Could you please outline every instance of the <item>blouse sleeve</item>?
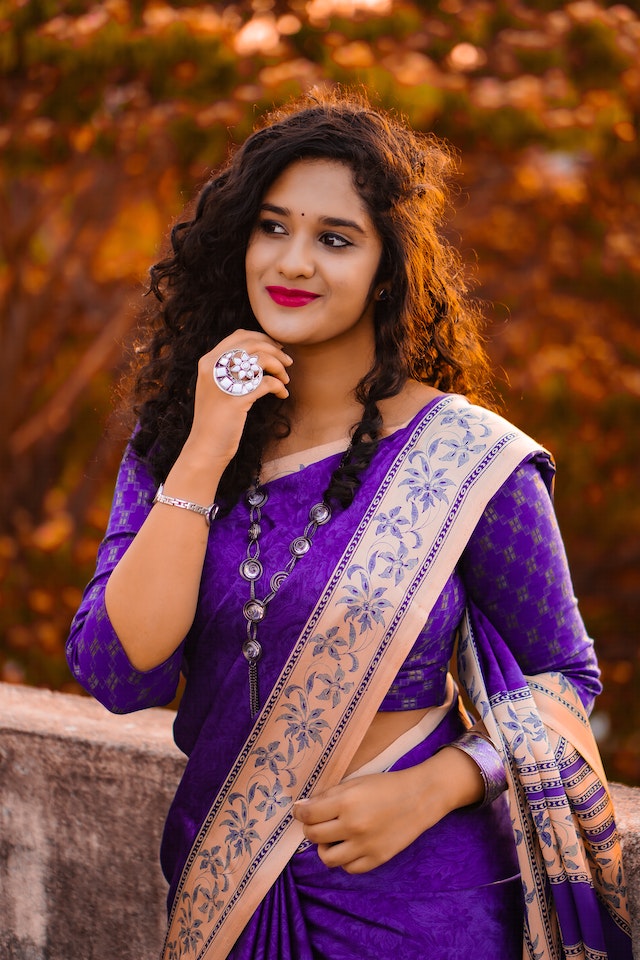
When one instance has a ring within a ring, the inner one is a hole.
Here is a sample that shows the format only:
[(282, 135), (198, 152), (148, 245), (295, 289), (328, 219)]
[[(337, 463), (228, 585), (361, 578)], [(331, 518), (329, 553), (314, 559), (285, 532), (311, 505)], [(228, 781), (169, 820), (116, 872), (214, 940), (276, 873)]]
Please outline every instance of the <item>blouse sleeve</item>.
[(73, 620), (66, 646), (67, 660), (74, 679), (113, 713), (126, 713), (171, 702), (177, 690), (182, 657), (182, 644), (165, 662), (146, 672), (137, 671), (131, 664), (110, 621), (105, 605), (105, 590), (110, 574), (126, 551), (150, 511), (155, 488), (154, 482), (147, 469), (129, 446), (120, 465), (107, 531), (98, 551), (96, 570), (84, 593), (81, 604)]
[(598, 668), (592, 640), (588, 636), (575, 598), (566, 556), (550, 495), (535, 464), (529, 461), (517, 469), (488, 504), (461, 558), (461, 572), (469, 595), (478, 608), (488, 617), (511, 649), (526, 676), (553, 670), (563, 673), (574, 685), (587, 711), (591, 711), (595, 697), (601, 692)]

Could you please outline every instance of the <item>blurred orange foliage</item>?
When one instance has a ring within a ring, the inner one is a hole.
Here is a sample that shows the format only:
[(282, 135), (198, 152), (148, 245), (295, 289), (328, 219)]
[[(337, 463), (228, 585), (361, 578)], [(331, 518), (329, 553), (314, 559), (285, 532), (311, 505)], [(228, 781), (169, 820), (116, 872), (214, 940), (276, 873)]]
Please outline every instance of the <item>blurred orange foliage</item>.
[(559, 465), (557, 504), (582, 610), (598, 644), (606, 687), (598, 705), (604, 752), (612, 776), (640, 784), (638, 623), (640, 619), (640, 462), (637, 443), (640, 408), (640, 150), (640, 18), (631, 6), (586, 0), (564, 3), (485, 0), (245, 0), (197, 5), (174, 0), (56, 0), (6, 0), (0, 11), (0, 148), (4, 152), (0, 180), (0, 584), (0, 679), (71, 689), (62, 645), (105, 524), (113, 479), (124, 438), (110, 417), (111, 399), (148, 266), (165, 240), (167, 226), (229, 148), (249, 134), (256, 114), (315, 83), (362, 83), (421, 129), (431, 129), (456, 145), (462, 153), (462, 191), (452, 227), (478, 280), (478, 295), (485, 301), (491, 350), (509, 416), (553, 450)]

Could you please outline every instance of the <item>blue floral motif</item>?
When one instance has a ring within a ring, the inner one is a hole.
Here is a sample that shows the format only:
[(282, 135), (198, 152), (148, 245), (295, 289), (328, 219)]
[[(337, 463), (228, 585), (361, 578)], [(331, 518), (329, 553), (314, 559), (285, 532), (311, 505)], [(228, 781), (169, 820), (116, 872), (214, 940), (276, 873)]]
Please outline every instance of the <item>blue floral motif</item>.
[[(293, 759), (293, 748), (290, 742), (288, 748), (288, 757), (282, 751), (280, 741), (273, 741), (266, 747), (258, 747), (251, 754), (256, 756), (255, 765), (256, 768), (267, 766), (274, 776), (278, 777), (283, 769), (287, 770), (291, 778), (291, 772), (286, 769)], [(290, 787), (294, 783), (289, 783)]]
[(230, 864), (230, 852), (228, 847), (226, 853), (225, 860), (220, 856), (221, 846), (216, 846), (209, 849), (203, 849), (199, 851), (200, 861), (200, 870), (208, 873), (214, 878), (216, 891), (220, 888), (222, 892), (226, 892), (229, 887), (229, 879), (227, 875)]
[(531, 712), (529, 716), (522, 718), (522, 725), (530, 738), (534, 741), (538, 742), (546, 739), (546, 731), (544, 725), (535, 713)]
[(483, 422), (484, 415), (474, 411), (463, 412), (454, 410), (448, 410), (443, 416), (441, 422), (443, 426), (455, 426), (460, 428), (473, 435), (472, 431), (474, 427), (481, 431), (480, 436), (484, 437), (489, 435), (490, 431), (489, 427)]
[(176, 940), (167, 943), (168, 960), (179, 960), (180, 956), (180, 953), (178, 949), (178, 944)]
[(524, 741), (521, 724), (517, 715), (510, 705), (508, 708), (508, 716), (512, 719), (509, 721), (505, 721), (503, 725), (505, 729), (515, 732), (515, 736), (511, 742), (511, 748), (513, 753)]
[(550, 821), (548, 815), (543, 811), (534, 814), (534, 820), (540, 841), (550, 848), (553, 844), (553, 839), (550, 830)]
[(406, 559), (409, 552), (405, 544), (399, 544), (397, 555), (394, 556), (391, 552), (381, 553), (379, 557), (388, 564), (384, 571), (380, 574), (381, 578), (388, 579), (394, 576), (396, 586), (404, 579), (405, 571), (409, 571), (417, 565), (419, 559), (415, 558), (408, 560)]
[(531, 952), (532, 956), (532, 960), (543, 960), (545, 952), (545, 947), (543, 944), (540, 950), (536, 950), (540, 944), (539, 945), (540, 937), (537, 933), (535, 940), (530, 942)]
[(182, 947), (181, 954), (197, 953), (198, 943), (203, 940), (203, 935), (199, 928), (202, 924), (202, 920), (193, 918), (193, 912), (191, 898), (188, 892), (182, 894), (182, 904), (179, 914), (179, 932), (178, 936)]
[(337, 604), (346, 604), (348, 609), (344, 616), (345, 620), (356, 620), (360, 625), (360, 634), (373, 628), (373, 622), (385, 626), (383, 610), (392, 607), (391, 603), (382, 597), (387, 588), (381, 587), (372, 590), (370, 580), (364, 568), (355, 565), (346, 572), (350, 578), (359, 572), (363, 588), (359, 589), (349, 583), (344, 586), (349, 595), (338, 600)]
[(339, 627), (332, 627), (327, 631), (326, 635), (319, 634), (311, 638), (311, 642), (315, 644), (312, 653), (314, 657), (321, 656), (326, 653), (333, 659), (340, 660), (340, 648), (348, 648), (348, 643), (338, 633)]
[(201, 913), (206, 914), (206, 922), (210, 923), (214, 916), (223, 907), (224, 901), (219, 898), (220, 891), (218, 885), (214, 884), (213, 888), (209, 888), (203, 885), (196, 887), (196, 891), (198, 892), (201, 902), (198, 908)]
[[(577, 842), (573, 844), (569, 845), (568, 844), (563, 847), (563, 860), (568, 868), (577, 872), (580, 870), (580, 866), (576, 861), (579, 855), (579, 846)], [(567, 821), (572, 822), (572, 816), (566, 817)]]
[(436, 506), (437, 502), (442, 502), (448, 505), (447, 488), (456, 486), (454, 482), (446, 476), (448, 468), (431, 469), (429, 457), (422, 451), (416, 451), (408, 457), (411, 464), (420, 461), (419, 468), (415, 467), (406, 469), (407, 478), (401, 481), (399, 486), (409, 486), (409, 491), (406, 496), (407, 501), (416, 501), (422, 504), (423, 513), (429, 508)]
[[(307, 693), (300, 686), (293, 685), (285, 690), (285, 695), (290, 698), (295, 692), (300, 700), (299, 707), (290, 702), (285, 704), (285, 712), (276, 719), (288, 721), (288, 725), (284, 733), (285, 737), (291, 737), (296, 739), (298, 743), (298, 752), (304, 749), (310, 749), (311, 741), (323, 745), (321, 731), (329, 728), (327, 721), (322, 718), (323, 708), (310, 709)], [(309, 690), (315, 678), (315, 674), (306, 682)]]
[(443, 445), (450, 448), (449, 452), (439, 458), (441, 462), (451, 461), (457, 458), (457, 466), (459, 467), (468, 462), (471, 454), (477, 454), (483, 452), (486, 448), (486, 444), (477, 444), (471, 445), (475, 439), (471, 433), (467, 432), (462, 440), (442, 440)]
[(261, 812), (265, 813), (264, 819), (266, 821), (272, 818), (277, 812), (278, 808), (284, 808), (292, 802), (292, 797), (283, 795), (282, 790), (282, 785), (277, 778), (270, 790), (262, 784), (257, 784), (257, 790), (262, 794), (265, 799), (256, 804), (256, 809)]
[(571, 681), (563, 674), (554, 671), (549, 674), (558, 684), (560, 689), (560, 693), (564, 694), (568, 692), (575, 695), (575, 688)]
[(241, 856), (243, 851), (252, 856), (252, 842), (261, 840), (259, 835), (254, 828), (258, 821), (254, 818), (249, 819), (248, 807), (244, 797), (240, 794), (235, 793), (230, 795), (229, 799), (232, 804), (240, 800), (240, 813), (230, 807), (224, 812), (228, 819), (222, 820), (222, 824), (230, 828), (224, 842), (234, 846), (235, 850), (234, 858)]
[(318, 680), (325, 684), (325, 689), (318, 694), (318, 700), (327, 700), (331, 697), (333, 708), (337, 707), (344, 695), (350, 693), (354, 686), (353, 682), (342, 683), (346, 674), (339, 665), (333, 678), (328, 674), (318, 674)]
[(401, 515), (401, 507), (398, 506), (391, 509), (389, 514), (381, 513), (373, 518), (379, 523), (376, 529), (376, 535), (390, 534), (399, 539), (403, 539), (403, 533), (402, 526), (410, 526), (410, 521)]

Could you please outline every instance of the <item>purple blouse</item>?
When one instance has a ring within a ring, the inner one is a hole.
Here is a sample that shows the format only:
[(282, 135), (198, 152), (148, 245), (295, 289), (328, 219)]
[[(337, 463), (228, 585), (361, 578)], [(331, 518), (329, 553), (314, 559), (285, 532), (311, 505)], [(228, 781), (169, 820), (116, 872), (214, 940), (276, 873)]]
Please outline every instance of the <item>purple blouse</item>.
[[(240, 649), (247, 633), (242, 608), (249, 596), (249, 585), (237, 571), (246, 554), (249, 507), (243, 498), (227, 516), (216, 519), (210, 530), (195, 619), (186, 639), (167, 661), (146, 673), (133, 669), (109, 620), (103, 599), (107, 580), (152, 507), (156, 485), (143, 462), (128, 447), (120, 467), (108, 529), (99, 550), (96, 570), (74, 619), (67, 645), (67, 658), (74, 677), (108, 709), (119, 714), (172, 701), (182, 668), (187, 682), (174, 725), (175, 742), (190, 759), (167, 822), (163, 852), (164, 869), (169, 879), (186, 855), (192, 839), (228, 769), (228, 758), (238, 753), (251, 728), (247, 663)], [(535, 459), (521, 465), (490, 501), (411, 652), (382, 703), (382, 710), (402, 710), (441, 704), (457, 628), (468, 597), (485, 613), (511, 648), (525, 675), (557, 670), (572, 680), (588, 711), (601, 688), (594, 651), (577, 608), (563, 546), (549, 494)], [(382, 440), (352, 505), (316, 531), (311, 551), (300, 560), (270, 605), (257, 634), (264, 650), (260, 665), (261, 698), (263, 703), (363, 512), (395, 456), (428, 407), (404, 427)], [(304, 532), (310, 507), (319, 501), (340, 458), (339, 453), (264, 485), (270, 496), (262, 512), (260, 547), (264, 573), (255, 590), (259, 599), (269, 592), (269, 578), (288, 563), (290, 540)]]

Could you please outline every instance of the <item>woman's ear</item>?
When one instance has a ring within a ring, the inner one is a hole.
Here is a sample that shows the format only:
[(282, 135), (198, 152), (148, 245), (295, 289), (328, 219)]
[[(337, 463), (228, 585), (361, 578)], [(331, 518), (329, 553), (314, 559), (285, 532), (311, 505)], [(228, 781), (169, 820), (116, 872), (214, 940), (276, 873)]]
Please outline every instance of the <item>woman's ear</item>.
[(389, 284), (382, 284), (377, 288), (374, 299), (377, 301), (382, 302), (388, 301), (391, 299), (390, 286)]

